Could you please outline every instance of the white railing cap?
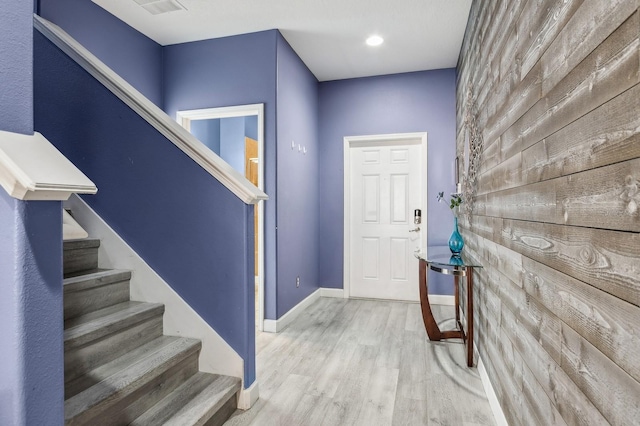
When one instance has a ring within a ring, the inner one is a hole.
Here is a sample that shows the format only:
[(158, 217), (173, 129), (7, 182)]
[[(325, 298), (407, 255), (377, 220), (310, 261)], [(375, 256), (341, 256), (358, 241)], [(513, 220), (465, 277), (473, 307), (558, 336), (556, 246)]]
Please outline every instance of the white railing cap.
[(72, 193), (95, 194), (97, 189), (93, 182), (86, 176), (55, 148), (44, 136), (37, 132), (32, 135), (24, 135), (0, 130), (0, 184), (10, 196), (22, 200), (67, 200)]

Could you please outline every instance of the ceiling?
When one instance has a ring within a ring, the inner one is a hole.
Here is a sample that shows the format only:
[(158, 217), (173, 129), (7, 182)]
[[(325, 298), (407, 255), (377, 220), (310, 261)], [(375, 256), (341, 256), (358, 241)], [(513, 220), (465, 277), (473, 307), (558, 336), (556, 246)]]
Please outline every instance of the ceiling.
[[(454, 67), (457, 63), (472, 0), (92, 0), (97, 4), (161, 45), (168, 45), (273, 29), (277, 28), (319, 81), (323, 81)], [(138, 4), (157, 2), (187, 9), (154, 15)], [(365, 45), (365, 39), (374, 33), (386, 39), (382, 46), (372, 47)]]

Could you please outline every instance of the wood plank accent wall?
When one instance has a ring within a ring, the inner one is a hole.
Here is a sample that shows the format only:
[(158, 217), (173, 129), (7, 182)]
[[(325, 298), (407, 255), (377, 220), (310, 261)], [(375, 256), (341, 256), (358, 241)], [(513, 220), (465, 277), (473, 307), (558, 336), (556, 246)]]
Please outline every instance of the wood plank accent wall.
[(466, 244), (465, 251), (486, 267), (477, 274), (476, 301), (477, 346), (510, 425), (639, 425), (640, 417), (640, 0), (474, 0), (458, 65), (457, 100), (457, 153), (464, 153), (467, 88), (472, 87), (484, 143), (473, 215), (460, 222)]

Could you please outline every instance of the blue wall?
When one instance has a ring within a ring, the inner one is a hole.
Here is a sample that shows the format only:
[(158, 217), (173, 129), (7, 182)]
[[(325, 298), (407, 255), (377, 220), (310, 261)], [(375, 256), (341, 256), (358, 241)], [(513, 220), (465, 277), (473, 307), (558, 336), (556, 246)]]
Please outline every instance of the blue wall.
[(220, 155), (220, 119), (209, 119), (205, 120), (192, 120), (190, 124), (190, 132), (210, 149), (218, 155)]
[(245, 117), (230, 117), (221, 119), (220, 126), (220, 156), (236, 170), (244, 175), (245, 171)]
[(257, 116), (249, 116), (245, 117), (245, 136), (255, 140), (259, 139), (258, 138), (258, 123)]
[[(319, 190), (320, 200), (319, 231), (321, 236), (319, 248), (320, 268), (319, 282), (322, 287), (343, 287), (343, 176), (344, 172), (343, 155), (343, 137), (350, 136), (395, 133), (428, 132), (428, 185), (427, 189), (428, 205), (428, 246), (446, 245), (453, 226), (453, 218), (445, 205), (435, 202), (437, 193), (441, 191), (450, 192), (455, 190), (453, 175), (453, 159), (455, 155), (455, 135), (456, 117), (455, 82), (456, 76), (454, 68), (439, 70), (327, 82), (320, 83), (319, 93), (319, 131), (320, 149)], [(452, 293), (449, 285), (443, 286), (434, 284), (441, 279), (433, 277), (431, 292), (441, 294)]]
[(0, 62), (0, 130), (26, 134), (33, 133), (33, 115), (32, 62), (32, 40), (33, 26), (32, 21), (33, 3), (28, 1), (8, 0), (3, 3), (0, 12)]
[(271, 197), (264, 205), (265, 259), (265, 317), (275, 319), (276, 257), (276, 85), (276, 39), (278, 31), (272, 30), (263, 32), (169, 46), (164, 47), (164, 92), (165, 110), (171, 117), (175, 117), (177, 111), (194, 109), (263, 103), (265, 112), (264, 123), (264, 144), (265, 192)]
[[(10, 198), (4, 189), (0, 190), (0, 425), (58, 425), (63, 423), (63, 339), (61, 203), (52, 201), (26, 202)], [(0, 16), (0, 130), (24, 134), (33, 134), (33, 79), (32, 75), (33, 53), (33, 2), (21, 0), (3, 1)]]
[[(278, 32), (277, 57), (278, 72), (277, 81), (277, 163), (278, 167), (277, 184), (278, 191), (277, 208), (278, 239), (277, 286), (277, 318), (281, 317), (298, 303), (318, 288), (318, 162), (320, 157), (318, 146), (318, 83), (316, 79), (282, 36)], [(306, 148), (306, 154), (298, 151), (297, 144)], [(296, 276), (300, 276), (300, 288), (296, 287)], [(292, 141), (296, 143), (296, 149), (291, 148)]]
[(192, 120), (190, 124), (190, 131), (195, 136), (209, 148), (239, 172), (245, 175), (245, 136), (257, 140), (257, 116), (247, 116), (245, 117), (232, 117), (217, 119)]
[(162, 108), (162, 47), (152, 40), (137, 31), (89, 0), (39, 0), (39, 15), (59, 26), (158, 106)]
[(246, 205), (220, 183), (42, 36), (36, 33), (34, 57), (35, 127), (49, 138), (56, 147), (95, 182), (99, 189), (98, 195), (83, 198), (182, 298), (236, 350), (245, 361), (245, 385), (249, 386), (255, 379), (255, 346), (253, 296), (253, 226), (249, 227), (254, 207)]
[(0, 378), (0, 425), (58, 425), (63, 423), (63, 400), (64, 386), (63, 353), (62, 236), (62, 207), (60, 201), (21, 201), (11, 198), (0, 188), (0, 283)]

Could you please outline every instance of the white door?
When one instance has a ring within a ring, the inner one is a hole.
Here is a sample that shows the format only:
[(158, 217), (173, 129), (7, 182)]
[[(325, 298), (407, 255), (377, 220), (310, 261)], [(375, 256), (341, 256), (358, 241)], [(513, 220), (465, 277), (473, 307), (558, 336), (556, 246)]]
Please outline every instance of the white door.
[(350, 150), (350, 203), (349, 296), (354, 297), (419, 301), (418, 276), (418, 262), (414, 255), (415, 250), (421, 247), (421, 232), (413, 232), (417, 227), (414, 223), (414, 209), (422, 209), (422, 197), (421, 170), (422, 144), (393, 144), (389, 142), (374, 142), (367, 146), (353, 146)]

